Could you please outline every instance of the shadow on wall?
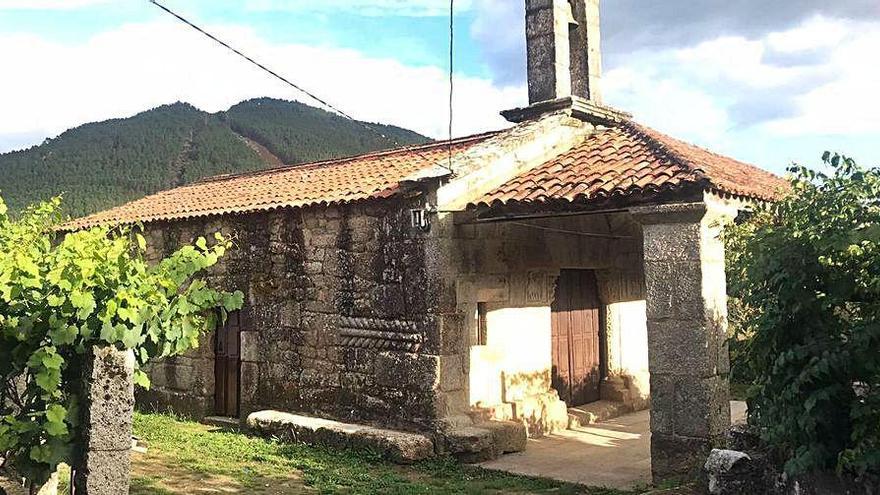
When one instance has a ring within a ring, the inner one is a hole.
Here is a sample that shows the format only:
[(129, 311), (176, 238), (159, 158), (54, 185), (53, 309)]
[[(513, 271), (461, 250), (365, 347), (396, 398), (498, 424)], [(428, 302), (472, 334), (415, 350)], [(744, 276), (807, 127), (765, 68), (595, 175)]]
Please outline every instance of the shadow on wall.
[(514, 402), (536, 393), (546, 392), (551, 389), (551, 375), (549, 370), (540, 370), (542, 371), (512, 373), (501, 371), (502, 395), (504, 402)]

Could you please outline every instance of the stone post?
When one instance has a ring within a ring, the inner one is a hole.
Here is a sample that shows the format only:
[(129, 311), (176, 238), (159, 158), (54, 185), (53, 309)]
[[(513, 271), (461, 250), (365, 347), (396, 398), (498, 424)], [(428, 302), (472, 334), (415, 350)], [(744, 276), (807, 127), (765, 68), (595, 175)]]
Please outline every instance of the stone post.
[(643, 225), (651, 399), (651, 450), (653, 478), (657, 481), (697, 472), (711, 449), (723, 445), (726, 431), (730, 425), (727, 331), (727, 301), (723, 243), (719, 237), (724, 222), (733, 218), (737, 211), (712, 202), (679, 204), (637, 208), (632, 213)]
[(133, 374), (135, 361), (132, 351), (120, 351), (112, 347), (96, 347), (86, 357), (84, 369), (84, 389), (82, 411), (82, 435), (79, 455), (75, 462), (73, 480), (75, 495), (125, 495), (129, 493), (130, 477), (130, 458), (134, 396)]

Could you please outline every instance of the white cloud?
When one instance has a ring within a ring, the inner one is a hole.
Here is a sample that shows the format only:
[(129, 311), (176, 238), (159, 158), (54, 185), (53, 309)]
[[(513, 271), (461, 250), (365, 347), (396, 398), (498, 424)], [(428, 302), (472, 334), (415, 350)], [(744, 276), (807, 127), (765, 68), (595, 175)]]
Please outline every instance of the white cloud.
[[(449, 0), (305, 0), (247, 0), (245, 4), (246, 9), (254, 11), (301, 11), (338, 13), (342, 12), (366, 16), (384, 16), (388, 15), (403, 16), (447, 16), (449, 12)], [(457, 13), (471, 9), (471, 0), (458, 0), (455, 5)]]
[(111, 0), (0, 0), (0, 10), (71, 10), (103, 4), (108, 4)]
[[(865, 139), (876, 139), (880, 134), (880, 99), (872, 97), (880, 85), (880, 65), (873, 63), (880, 41), (880, 23), (815, 17), (794, 28), (753, 39), (741, 37), (722, 37), (685, 48), (637, 51), (629, 54), (624, 64), (605, 75), (606, 95), (614, 105), (633, 112), (639, 120), (675, 135), (735, 156), (756, 156), (750, 149), (753, 143), (778, 141), (808, 149), (820, 139), (825, 145), (836, 138), (842, 142), (861, 135)], [(782, 156), (782, 150), (764, 149)], [(770, 161), (779, 161), (772, 155)]]
[(875, 96), (880, 84), (880, 64), (876, 63), (877, 51), (880, 46), (880, 23), (851, 23), (846, 26), (850, 34), (837, 43), (827, 61), (821, 68), (821, 72), (834, 76), (827, 82), (794, 97), (801, 112), (794, 116), (768, 123), (765, 127), (770, 131), (784, 135), (823, 134), (842, 135), (869, 134), (880, 138), (880, 100)]
[[(3, 78), (0, 94), (0, 135), (40, 134), (50, 136), (85, 122), (132, 115), (147, 108), (180, 100), (208, 111), (220, 111), (248, 97), (269, 96), (313, 102), (191, 30), (170, 21), (126, 25), (77, 44), (60, 43), (32, 35), (0, 34), (0, 66), (18, 68)], [(389, 59), (369, 58), (354, 50), (275, 44), (265, 41), (244, 27), (211, 25), (210, 29), (250, 54), (359, 119), (398, 124), (436, 138), (446, 135), (448, 76), (441, 67), (411, 67)], [(498, 111), (520, 105), (524, 89), (497, 89), (490, 81), (471, 77), (456, 77), (456, 135), (504, 126)]]

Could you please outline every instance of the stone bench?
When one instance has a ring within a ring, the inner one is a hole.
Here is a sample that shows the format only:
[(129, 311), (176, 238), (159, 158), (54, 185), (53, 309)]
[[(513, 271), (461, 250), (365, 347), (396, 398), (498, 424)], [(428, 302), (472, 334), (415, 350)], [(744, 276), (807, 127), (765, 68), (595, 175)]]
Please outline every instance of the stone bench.
[(268, 410), (253, 413), (247, 417), (248, 430), (263, 436), (277, 438), (282, 441), (327, 446), (337, 448), (348, 448), (378, 452), (391, 461), (402, 464), (410, 464), (430, 458), (435, 455), (434, 441), (424, 435), (377, 428), (368, 426), (346, 423), (325, 419)]

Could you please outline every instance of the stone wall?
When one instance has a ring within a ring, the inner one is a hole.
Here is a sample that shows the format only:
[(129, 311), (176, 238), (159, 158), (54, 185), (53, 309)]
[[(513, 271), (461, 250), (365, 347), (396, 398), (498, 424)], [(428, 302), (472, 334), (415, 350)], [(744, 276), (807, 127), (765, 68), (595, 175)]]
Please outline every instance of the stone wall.
[[(150, 225), (148, 241), (153, 255), (168, 254), (182, 243), (219, 230), (234, 237), (236, 248), (210, 273), (210, 282), (218, 287), (245, 292), (245, 307), (242, 313), (241, 415), (267, 408), (318, 414), (343, 419), (392, 423), (405, 428), (419, 428), (433, 421), (436, 415), (435, 390), (439, 385), (439, 332), (444, 320), (436, 316), (436, 285), (425, 265), (425, 238), (427, 234), (411, 227), (408, 200), (391, 199), (343, 206), (296, 209)], [(141, 406), (169, 409), (199, 417), (213, 413), (214, 361), (211, 336), (206, 336), (198, 351), (154, 365), (151, 372), (154, 388), (139, 397)]]
[[(551, 309), (556, 281), (561, 269), (591, 269), (597, 271), (600, 293), (608, 323), (613, 363), (608, 360), (609, 370), (620, 376), (639, 377), (631, 380), (640, 398), (647, 399), (647, 359), (640, 227), (625, 214), (577, 216), (528, 221), (537, 228), (503, 222), (487, 224), (460, 223), (455, 230), (455, 288), (457, 308), (465, 322), (464, 358), (462, 363), (468, 376), (468, 406), (489, 410), (497, 419), (525, 419), (533, 436), (565, 426), (567, 419), (566, 408), (551, 387)], [(478, 342), (477, 303), (483, 303), (487, 313), (485, 343)], [(578, 232), (621, 236), (611, 239), (576, 235), (570, 232)]]

